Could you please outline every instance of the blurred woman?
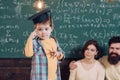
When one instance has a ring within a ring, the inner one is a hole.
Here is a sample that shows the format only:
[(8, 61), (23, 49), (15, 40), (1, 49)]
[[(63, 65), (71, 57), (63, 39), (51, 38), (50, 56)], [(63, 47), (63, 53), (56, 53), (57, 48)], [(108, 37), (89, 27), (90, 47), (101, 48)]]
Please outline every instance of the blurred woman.
[(69, 80), (104, 80), (105, 76), (105, 71), (103, 66), (100, 62), (96, 60), (96, 58), (99, 52), (99, 46), (97, 42), (98, 41), (92, 40), (90, 40), (86, 42), (84, 46), (82, 51), (83, 59), (76, 61), (75, 63), (77, 67), (75, 69), (71, 70), (70, 69), (70, 73)]

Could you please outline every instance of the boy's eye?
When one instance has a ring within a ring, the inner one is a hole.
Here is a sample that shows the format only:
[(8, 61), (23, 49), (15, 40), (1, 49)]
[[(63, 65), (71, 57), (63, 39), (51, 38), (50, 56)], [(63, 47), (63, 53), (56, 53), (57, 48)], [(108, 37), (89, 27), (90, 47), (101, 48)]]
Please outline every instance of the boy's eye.
[(48, 30), (48, 28), (44, 29), (47, 30)]
[(40, 29), (42, 28), (38, 29), (39, 31), (46, 30), (46, 32), (49, 28)]
[(39, 29), (40, 32), (42, 29)]

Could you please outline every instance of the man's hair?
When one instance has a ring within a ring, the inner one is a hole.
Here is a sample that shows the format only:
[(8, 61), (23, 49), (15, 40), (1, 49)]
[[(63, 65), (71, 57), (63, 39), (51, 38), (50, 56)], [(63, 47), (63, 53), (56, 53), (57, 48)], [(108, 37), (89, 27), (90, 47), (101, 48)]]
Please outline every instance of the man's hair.
[(120, 36), (115, 36), (111, 37), (111, 38), (108, 43), (109, 47), (112, 43), (120, 43)]

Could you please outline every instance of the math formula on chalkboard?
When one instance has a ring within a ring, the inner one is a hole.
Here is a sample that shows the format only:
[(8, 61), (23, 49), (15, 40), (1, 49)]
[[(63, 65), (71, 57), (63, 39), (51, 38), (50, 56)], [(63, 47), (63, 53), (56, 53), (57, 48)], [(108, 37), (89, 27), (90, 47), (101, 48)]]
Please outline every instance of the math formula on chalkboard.
[[(108, 43), (109, 38), (113, 36), (120, 36), (120, 1), (114, 0), (108, 1), (110, 0), (45, 0), (45, 1), (47, 5), (51, 10), (52, 16), (54, 23), (55, 28), (52, 34), (54, 36), (58, 39), (60, 46), (64, 49), (66, 58), (76, 58), (80, 57), (78, 56), (81, 51), (81, 49), (85, 42), (90, 39), (94, 39), (98, 41), (100, 44), (101, 50), (103, 53), (103, 55), (107, 54), (106, 51), (107, 51)], [(0, 58), (24, 58), (23, 50), (24, 50), (25, 43), (29, 35), (33, 29), (33, 24), (32, 22), (28, 20), (28, 17), (37, 12), (33, 9), (33, 4), (34, 0), (10, 0), (4, 1), (6, 0), (0, 0)]]

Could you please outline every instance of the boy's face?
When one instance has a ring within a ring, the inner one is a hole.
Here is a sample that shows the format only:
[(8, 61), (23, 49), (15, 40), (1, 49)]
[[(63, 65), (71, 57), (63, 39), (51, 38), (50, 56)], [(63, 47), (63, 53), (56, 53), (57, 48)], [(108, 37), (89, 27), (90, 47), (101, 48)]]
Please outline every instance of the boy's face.
[(49, 39), (50, 36), (52, 31), (52, 28), (51, 28), (49, 23), (45, 23), (43, 24), (37, 24), (36, 27), (36, 32), (39, 38), (44, 40), (45, 39)]

